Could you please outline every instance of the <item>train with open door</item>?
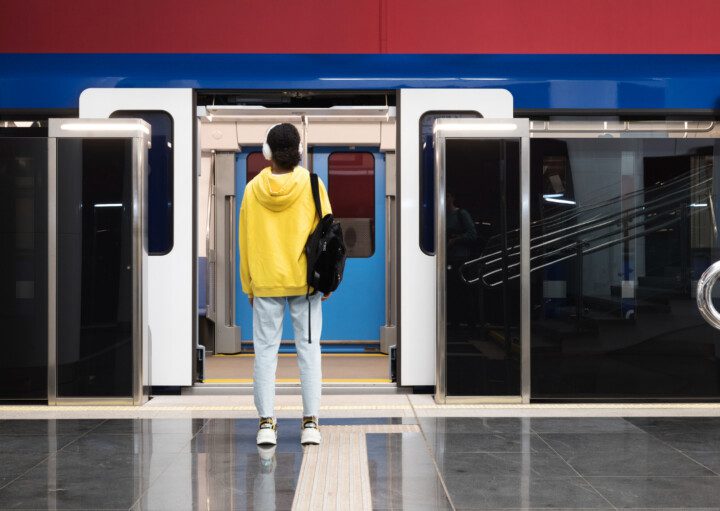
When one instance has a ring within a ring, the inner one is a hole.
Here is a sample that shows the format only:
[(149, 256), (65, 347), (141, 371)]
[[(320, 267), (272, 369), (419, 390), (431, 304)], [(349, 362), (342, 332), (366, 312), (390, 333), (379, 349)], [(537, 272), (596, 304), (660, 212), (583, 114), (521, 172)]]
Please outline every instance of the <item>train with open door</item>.
[[(436, 401), (713, 401), (720, 398), (720, 336), (698, 310), (699, 281), (719, 256), (717, 219), (720, 191), (719, 57), (715, 56), (554, 55), (63, 55), (0, 55), (0, 248), (0, 329), (4, 354), (0, 361), (0, 399), (47, 400), (49, 395), (88, 399), (117, 396), (139, 381), (151, 392), (219, 393), (247, 391), (252, 384), (252, 313), (239, 285), (237, 234), (239, 204), (246, 183), (268, 164), (260, 149), (269, 126), (286, 121), (298, 127), (305, 150), (302, 163), (325, 181), (335, 215), (343, 226), (349, 254), (343, 284), (325, 305), (322, 341), (324, 384), (328, 392), (434, 391)], [(277, 384), (291, 389), (297, 385), (290, 320), (285, 320)], [(123, 126), (137, 134), (117, 144)], [(141, 371), (140, 381), (125, 377)]]

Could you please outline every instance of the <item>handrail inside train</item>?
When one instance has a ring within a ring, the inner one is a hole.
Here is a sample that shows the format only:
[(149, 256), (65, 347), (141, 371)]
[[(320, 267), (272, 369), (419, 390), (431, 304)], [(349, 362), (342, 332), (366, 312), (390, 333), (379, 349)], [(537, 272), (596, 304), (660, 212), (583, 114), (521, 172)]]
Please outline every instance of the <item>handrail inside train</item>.
[[(597, 216), (570, 228), (563, 228), (531, 238), (530, 253), (559, 242), (564, 245), (551, 248), (548, 252), (530, 257), (532, 272), (569, 259), (586, 255), (665, 229), (701, 212), (700, 204), (687, 201), (687, 193), (706, 199), (708, 208), (714, 231), (718, 232), (714, 212), (713, 197), (711, 192), (712, 178), (707, 178), (688, 185), (688, 180), (700, 177), (702, 173), (712, 169), (711, 163), (697, 167), (693, 171), (656, 185), (612, 198), (582, 209), (574, 207), (572, 211), (559, 213), (549, 217), (552, 226), (571, 221), (582, 214), (613, 204), (620, 204), (641, 194), (653, 193), (661, 196), (620, 212)], [(518, 233), (516, 229), (509, 232), (513, 239), (511, 246), (506, 249), (495, 249), (491, 252), (465, 262), (460, 267), (460, 277), (467, 284), (483, 283), (485, 287), (495, 287), (519, 277), (520, 253), (517, 237)], [(562, 241), (583, 234), (587, 234), (609, 228), (615, 224), (617, 228), (588, 239), (577, 239), (574, 243)], [(466, 274), (468, 268), (480, 266), (482, 274), (471, 279)], [(530, 229), (548, 228), (544, 221), (535, 221)], [(500, 234), (489, 239), (487, 246), (497, 246)], [(500, 280), (488, 282), (488, 278), (499, 273), (504, 274)], [(533, 244), (532, 243), (555, 235), (552, 239)], [(506, 275), (509, 269), (516, 270), (512, 275)], [(535, 267), (533, 261), (539, 262)], [(659, 225), (657, 220), (663, 220)], [(547, 261), (554, 256), (560, 256)]]

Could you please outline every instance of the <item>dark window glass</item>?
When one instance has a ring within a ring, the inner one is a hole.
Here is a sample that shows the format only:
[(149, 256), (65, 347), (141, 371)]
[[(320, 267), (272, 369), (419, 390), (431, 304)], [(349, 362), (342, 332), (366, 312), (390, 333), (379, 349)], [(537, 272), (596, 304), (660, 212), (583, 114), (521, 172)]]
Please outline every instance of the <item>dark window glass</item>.
[(132, 141), (125, 139), (57, 139), (58, 205), (57, 317), (58, 397), (73, 397), (132, 396), (132, 304), (133, 298), (132, 275)]
[(0, 352), (0, 399), (47, 399), (47, 394), (47, 215), (47, 138), (8, 138), (0, 135)]
[(696, 305), (696, 284), (702, 272), (719, 257), (711, 205), (718, 211), (717, 140), (704, 138), (670, 138), (664, 133), (661, 138), (575, 138), (535, 139), (531, 141), (532, 298), (532, 393), (534, 399), (627, 399), (720, 398), (720, 335), (701, 318)]
[(342, 226), (349, 257), (369, 257), (373, 255), (375, 248), (375, 160), (371, 152), (335, 152), (330, 155), (328, 161), (328, 191), (334, 214)]
[(0, 137), (7, 138), (33, 138), (48, 137), (48, 130), (47, 125), (41, 126), (39, 121), (28, 127), (0, 127)]
[(174, 141), (173, 136), (173, 120), (171, 115), (163, 111), (118, 111), (111, 114), (112, 118), (139, 118), (151, 124), (151, 147), (148, 153), (148, 165), (149, 169), (148, 184), (148, 250), (150, 255), (163, 255), (168, 253), (172, 250), (174, 229), (173, 224), (174, 219), (173, 210)]
[[(446, 144), (446, 268), (446, 353), (447, 395), (452, 396), (520, 396), (520, 292), (516, 269), (519, 258), (518, 244), (519, 212), (519, 142), (515, 140), (485, 139), (447, 139)], [(461, 270), (468, 280), (480, 276), (480, 284), (468, 285), (462, 277)], [(469, 261), (482, 261), (482, 265), (474, 264), (468, 269), (462, 266)]]
[(443, 118), (481, 118), (480, 114), (476, 112), (426, 112), (420, 119), (420, 130), (419, 187), (419, 203), (420, 207), (419, 230), (420, 249), (428, 255), (434, 255), (435, 251), (435, 157), (433, 141), (433, 124), (436, 119)]
[(247, 155), (247, 169), (246, 173), (247, 181), (248, 182), (261, 172), (264, 168), (269, 166), (271, 164), (264, 157), (261, 152), (253, 152)]

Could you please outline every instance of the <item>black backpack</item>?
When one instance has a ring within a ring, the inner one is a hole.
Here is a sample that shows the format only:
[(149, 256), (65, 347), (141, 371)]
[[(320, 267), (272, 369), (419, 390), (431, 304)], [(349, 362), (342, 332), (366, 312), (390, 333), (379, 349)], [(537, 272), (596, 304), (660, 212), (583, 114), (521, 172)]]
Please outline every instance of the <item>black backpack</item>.
[[(309, 287), (306, 297), (308, 301), (308, 315), (310, 324), (310, 306), (309, 302), (310, 288), (313, 288), (312, 295), (319, 291), (325, 294), (331, 293), (337, 289), (342, 280), (346, 258), (346, 252), (341, 225), (335, 220), (332, 214), (323, 215), (319, 194), (318, 176), (311, 172), (311, 188), (314, 202), (319, 221), (318, 225), (308, 238), (305, 248), (305, 252), (307, 260), (307, 282)], [(309, 342), (312, 342), (311, 329), (309, 323)]]

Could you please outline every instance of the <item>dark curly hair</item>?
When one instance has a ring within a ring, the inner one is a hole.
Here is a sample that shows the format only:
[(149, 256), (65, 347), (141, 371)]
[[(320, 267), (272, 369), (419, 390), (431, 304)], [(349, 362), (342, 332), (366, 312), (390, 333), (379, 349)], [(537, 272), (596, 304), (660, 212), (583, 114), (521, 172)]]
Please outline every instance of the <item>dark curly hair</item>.
[(290, 170), (296, 167), (299, 163), (301, 159), (299, 151), (300, 137), (298, 130), (291, 124), (287, 123), (283, 123), (272, 128), (267, 135), (267, 142), (272, 152), (273, 160), (278, 167), (282, 169)]

